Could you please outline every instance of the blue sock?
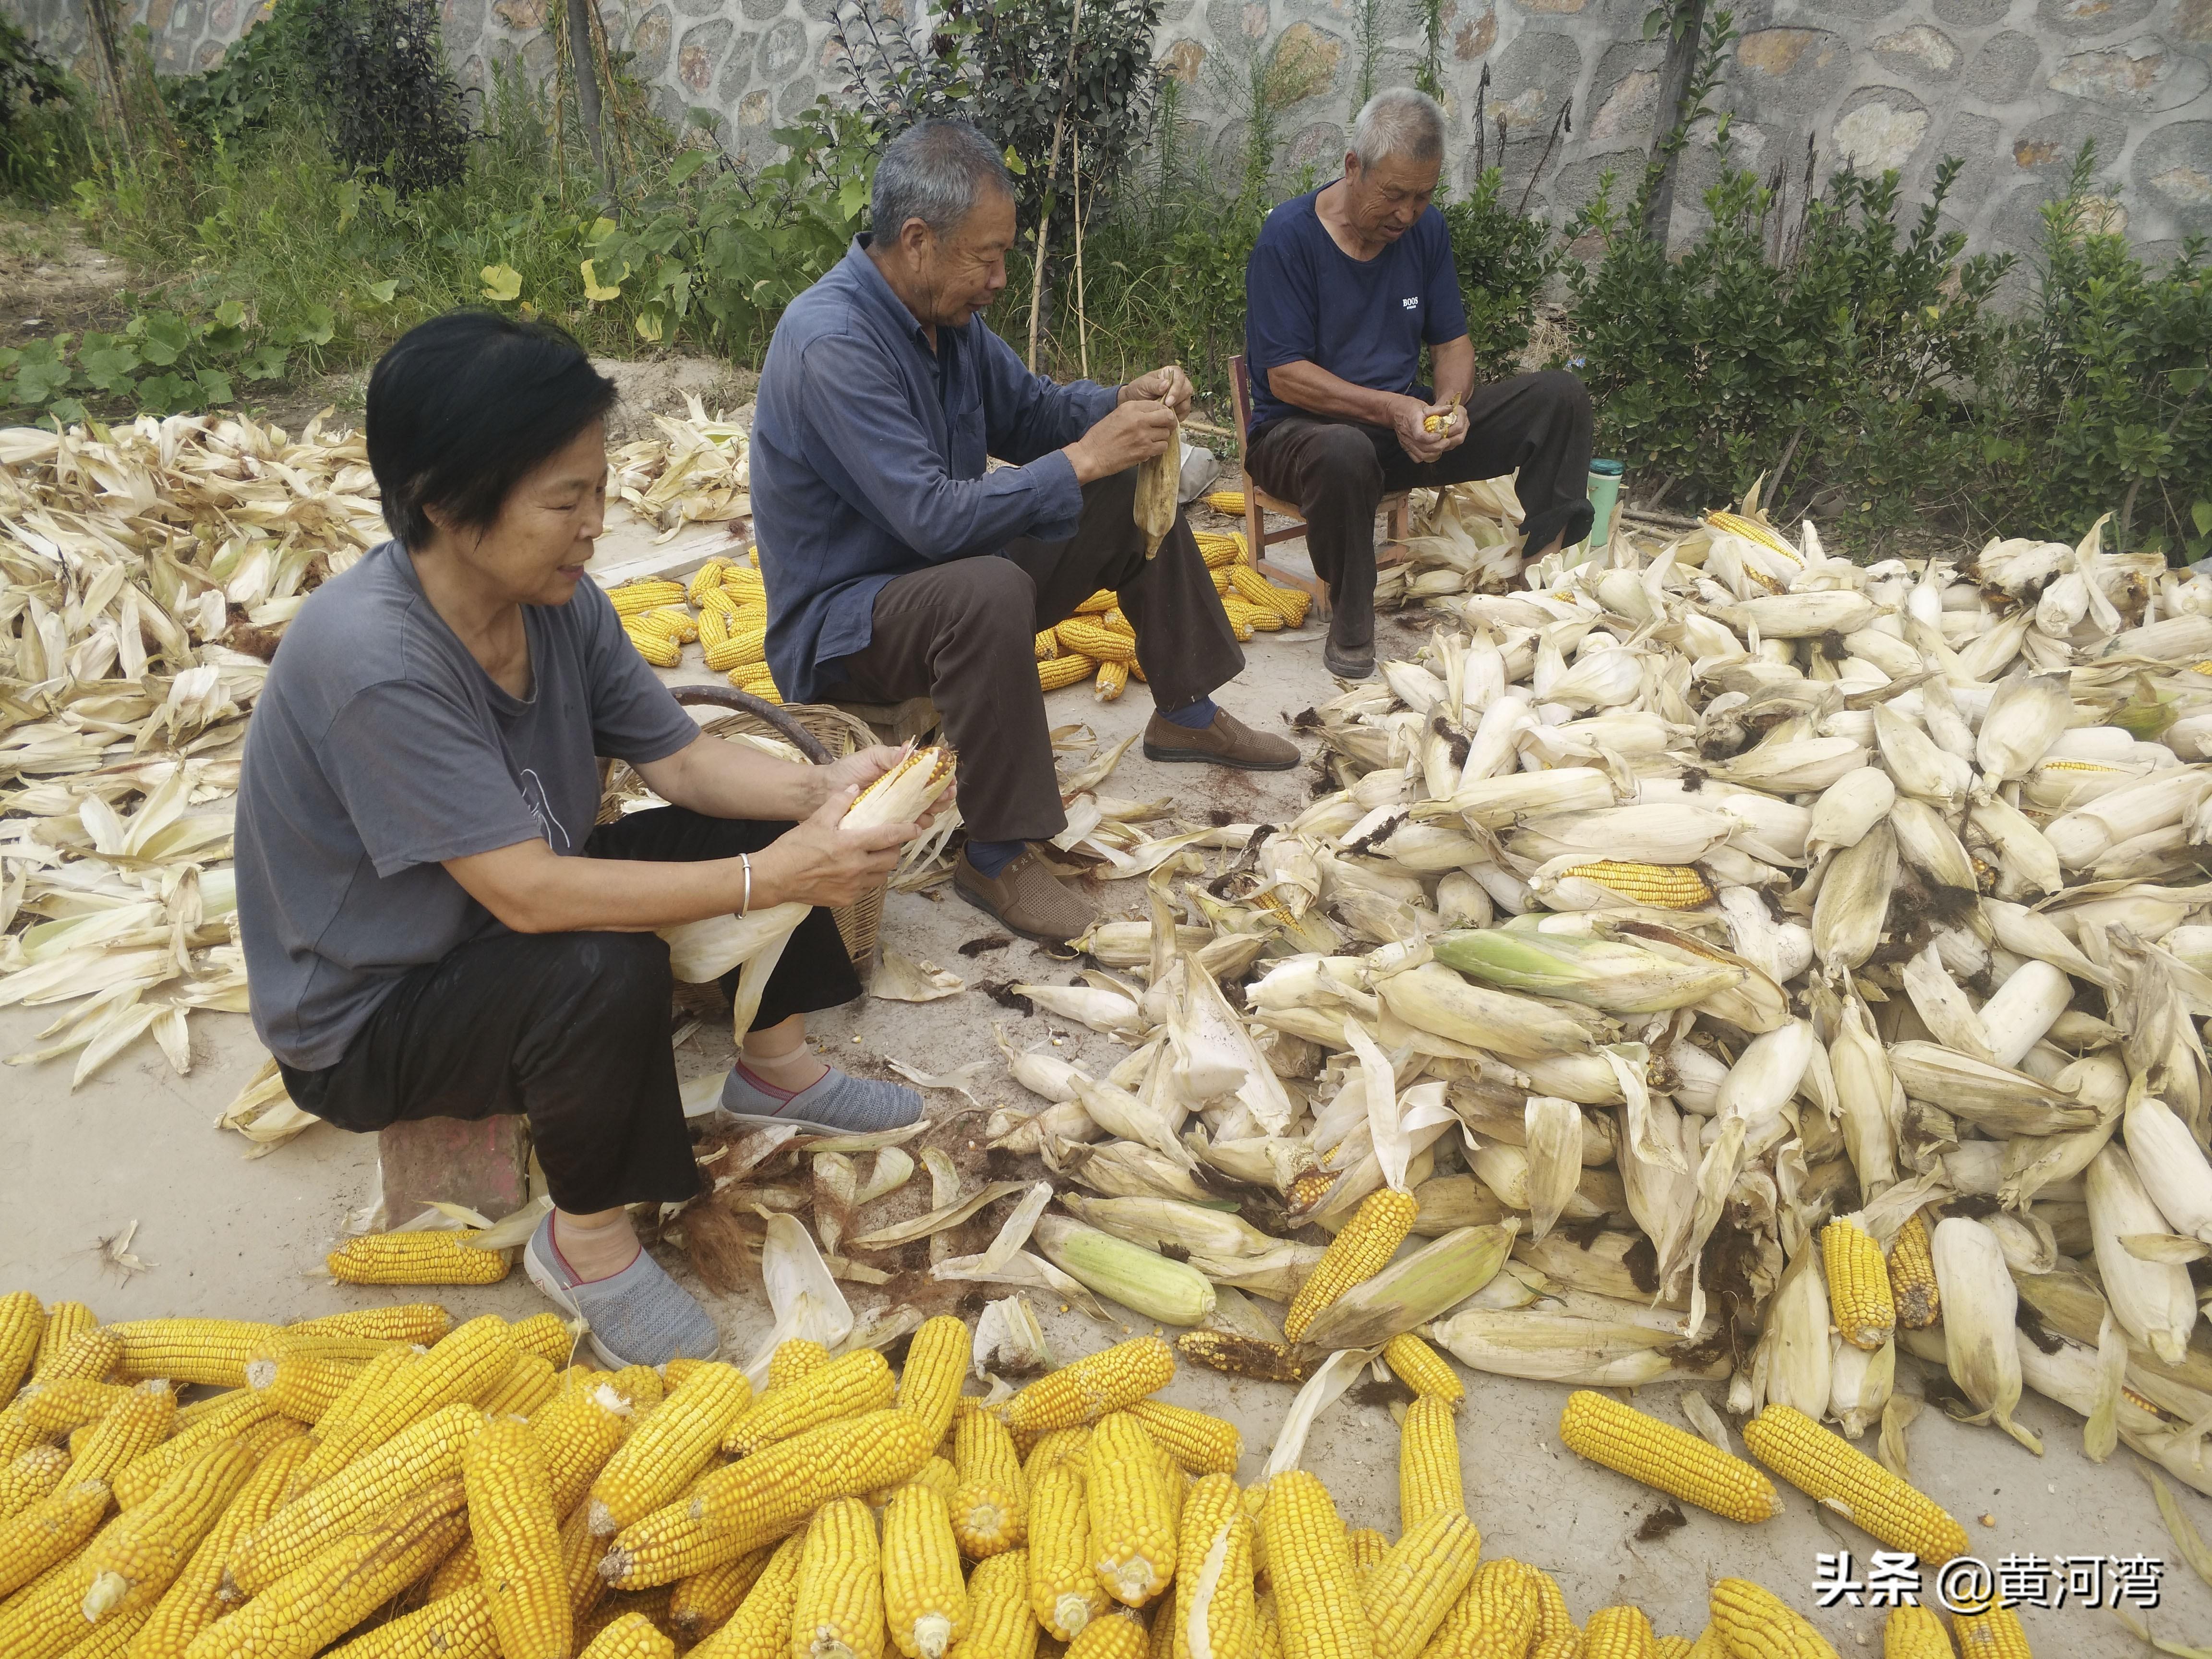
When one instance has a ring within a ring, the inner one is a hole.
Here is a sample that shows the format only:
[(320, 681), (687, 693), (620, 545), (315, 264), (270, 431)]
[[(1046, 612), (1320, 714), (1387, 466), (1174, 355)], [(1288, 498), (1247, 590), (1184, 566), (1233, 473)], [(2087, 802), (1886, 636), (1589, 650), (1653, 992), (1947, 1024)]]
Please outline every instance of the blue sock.
[(966, 844), (966, 854), (970, 864), (984, 877), (994, 878), (1027, 848), (1024, 841), (987, 842), (970, 839)]
[(1171, 711), (1159, 710), (1170, 723), (1192, 730), (1203, 730), (1210, 727), (1218, 709), (1210, 696), (1202, 696), (1194, 702), (1181, 709)]

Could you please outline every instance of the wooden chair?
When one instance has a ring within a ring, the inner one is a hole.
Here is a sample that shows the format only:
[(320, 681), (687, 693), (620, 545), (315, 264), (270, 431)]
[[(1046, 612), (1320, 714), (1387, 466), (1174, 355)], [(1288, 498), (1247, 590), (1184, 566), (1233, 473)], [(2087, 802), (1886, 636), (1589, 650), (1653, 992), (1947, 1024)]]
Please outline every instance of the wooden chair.
[[(1251, 414), (1249, 381), (1245, 359), (1240, 354), (1231, 359), (1239, 465), (1245, 504), (1247, 554), (1252, 566), (1273, 582), (1301, 588), (1311, 596), (1313, 614), (1325, 619), (1330, 612), (1325, 580), (1283, 568), (1264, 557), (1267, 546), (1304, 534), (1304, 519), (1297, 506), (1261, 490), (1246, 465), (1246, 437)], [(1410, 532), (1409, 490), (1387, 493), (1378, 506), (1385, 517), (1385, 539), (1376, 546), (1377, 568), (1403, 562), (1407, 553), (1406, 543)], [(1289, 526), (1270, 532), (1264, 526), (1267, 514), (1291, 520)]]

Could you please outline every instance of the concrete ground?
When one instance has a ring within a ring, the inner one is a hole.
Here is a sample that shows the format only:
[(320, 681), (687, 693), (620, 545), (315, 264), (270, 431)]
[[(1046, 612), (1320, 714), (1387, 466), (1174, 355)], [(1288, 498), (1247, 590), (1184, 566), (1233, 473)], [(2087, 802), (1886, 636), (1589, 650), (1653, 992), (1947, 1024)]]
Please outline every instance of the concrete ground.
[[(319, 1262), (375, 1188), (374, 1143), (319, 1126), (258, 1160), (214, 1121), (264, 1055), (242, 1016), (195, 1015), (192, 1073), (179, 1079), (143, 1040), (72, 1094), (69, 1059), (7, 1073), (0, 1134), (0, 1287), (88, 1302), (104, 1320), (191, 1314), (287, 1321), (349, 1308), (434, 1296), (461, 1316), (490, 1310), (517, 1318), (544, 1305), (520, 1273), (494, 1287), (410, 1292), (332, 1285)], [(1653, 1517), (1670, 1506), (1655, 1493), (1567, 1453), (1557, 1439), (1564, 1387), (1465, 1373), (1469, 1393), (1458, 1417), (1469, 1510), (1484, 1532), (1486, 1551), (1540, 1565), (1558, 1577), (1577, 1620), (1614, 1601), (1641, 1604), (1662, 1634), (1700, 1630), (1709, 1583), (1724, 1575), (1753, 1577), (1808, 1613), (1846, 1656), (1880, 1653), (1881, 1612), (1813, 1608), (1816, 1553), (1850, 1550), (1863, 1575), (1872, 1541), (1786, 1488), (1784, 1515), (1753, 1529), (1693, 1510), (1672, 1529)], [(1965, 1522), (1983, 1555), (2157, 1557), (2166, 1561), (2161, 1607), (2146, 1616), (2154, 1633), (2172, 1643), (2212, 1644), (2212, 1590), (2189, 1571), (2160, 1520), (2140, 1460), (2124, 1448), (2100, 1468), (2082, 1455), (2078, 1419), (2031, 1394), (2018, 1413), (2048, 1447), (2039, 1462), (1996, 1430), (1958, 1425), (1931, 1409), (1910, 1431), (1911, 1464), (1917, 1482)], [(1021, 942), (964, 957), (957, 947), (998, 930), (946, 890), (890, 896), (882, 933), (890, 946), (959, 972), (969, 989), (926, 1006), (863, 1000), (814, 1022), (822, 1047), (857, 1066), (893, 1058), (940, 1073), (976, 1059), (993, 1062), (975, 1093), (988, 1103), (1034, 1105), (998, 1065), (994, 1024), (1022, 1048), (1061, 1041), (1056, 1053), (1103, 1069), (1124, 1051), (1109, 1039), (996, 1005), (977, 988), (984, 981), (1068, 980), (1076, 967)], [(1306, 1465), (1326, 1480), (1349, 1525), (1396, 1532), (1396, 1436), (1387, 1390), (1359, 1387), (1323, 1416), (1308, 1443)], [(1229, 775), (1148, 763), (1133, 746), (1105, 787), (1122, 798), (1173, 797), (1193, 821), (1216, 809), (1246, 821), (1286, 818), (1310, 797), (1313, 774)], [(1255, 641), (1245, 675), (1221, 700), (1256, 727), (1279, 732), (1295, 713), (1330, 695), (1317, 629)], [(1184, 1367), (1164, 1397), (1231, 1417), (1250, 1448), (1242, 1476), (1257, 1476), (1291, 1390)], [(2149, 1652), (2108, 1611), (2024, 1609), (2037, 1653), (2105, 1659)], [(1054, 725), (1087, 723), (1109, 744), (1140, 729), (1150, 706), (1137, 685), (1115, 705), (1074, 687), (1048, 699)], [(1129, 1315), (1106, 1327), (1032, 1297), (1057, 1357), (1065, 1361), (1150, 1326)], [(747, 1352), (770, 1322), (758, 1291), (708, 1299), (734, 1352)], [(728, 1034), (709, 1024), (678, 1051), (688, 1078), (727, 1066)], [(21, 1051), (55, 1010), (0, 1010), (0, 1054)], [(132, 1249), (151, 1267), (129, 1279), (101, 1263), (100, 1240), (136, 1222)], [(1411, 611), (1382, 623), (1383, 654), (1408, 654), (1427, 634), (1427, 619)], [(927, 1183), (920, 1177), (863, 1217), (877, 1225), (926, 1206)], [(1142, 915), (1141, 884), (1126, 880), (1099, 890), (1109, 913)], [(1644, 1389), (1636, 1403), (1680, 1423), (1675, 1386)], [(2199, 1528), (2212, 1534), (2212, 1500), (2184, 1490), (2179, 1503)], [(689, 1279), (678, 1251), (663, 1255)]]

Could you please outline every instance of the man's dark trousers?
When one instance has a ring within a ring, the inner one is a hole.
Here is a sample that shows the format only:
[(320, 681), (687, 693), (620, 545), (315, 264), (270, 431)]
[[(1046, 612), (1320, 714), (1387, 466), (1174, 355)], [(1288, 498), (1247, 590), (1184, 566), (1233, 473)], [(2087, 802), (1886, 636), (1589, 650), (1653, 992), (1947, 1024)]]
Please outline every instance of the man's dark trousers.
[(1297, 506), (1306, 520), (1308, 549), (1314, 571), (1329, 586), (1332, 640), (1340, 647), (1364, 650), (1372, 646), (1375, 574), (1374, 523), (1379, 502), (1389, 492), (1516, 475), (1515, 488), (1524, 513), (1525, 546), (1540, 551), (1565, 528), (1568, 545), (1586, 537), (1592, 520), (1586, 492), (1594, 416), (1589, 393), (1571, 374), (1553, 371), (1522, 375), (1476, 388), (1465, 404), (1470, 427), (1465, 440), (1433, 463), (1418, 464), (1407, 456), (1390, 428), (1302, 414), (1272, 421), (1249, 441), (1246, 468), (1262, 489)]
[(1195, 702), (1241, 672), (1244, 659), (1192, 534), (1181, 515), (1151, 560), (1133, 515), (1136, 474), (1133, 469), (1087, 484), (1077, 533), (1057, 543), (1018, 538), (999, 556), (967, 556), (896, 578), (880, 590), (872, 611), (872, 637), (867, 648), (825, 666), (824, 700), (889, 703), (925, 695), (933, 700), (958, 759), (957, 801), (968, 836), (982, 842), (1048, 840), (1066, 826), (1035, 656), (1035, 635), (1067, 618), (1093, 592), (1112, 590), (1137, 635), (1139, 662), (1158, 708), (1171, 712)]

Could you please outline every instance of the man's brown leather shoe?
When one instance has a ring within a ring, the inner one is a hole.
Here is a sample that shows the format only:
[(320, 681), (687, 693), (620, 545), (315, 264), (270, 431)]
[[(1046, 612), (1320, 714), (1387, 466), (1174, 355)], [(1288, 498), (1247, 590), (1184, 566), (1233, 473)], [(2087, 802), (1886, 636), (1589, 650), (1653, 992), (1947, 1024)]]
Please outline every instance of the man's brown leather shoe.
[(1177, 725), (1156, 710), (1146, 727), (1142, 748), (1146, 758), (1155, 761), (1206, 763), (1250, 770), (1283, 770), (1297, 766), (1302, 758), (1297, 746), (1286, 739), (1255, 732), (1225, 711), (1218, 709), (1211, 726), (1196, 730)]
[(955, 867), (953, 887), (962, 898), (994, 916), (1012, 932), (1040, 942), (1061, 945), (1079, 937), (1098, 919), (1095, 908), (1057, 877), (1045, 865), (1033, 848), (1020, 854), (995, 877), (986, 877), (972, 865), (964, 848)]

